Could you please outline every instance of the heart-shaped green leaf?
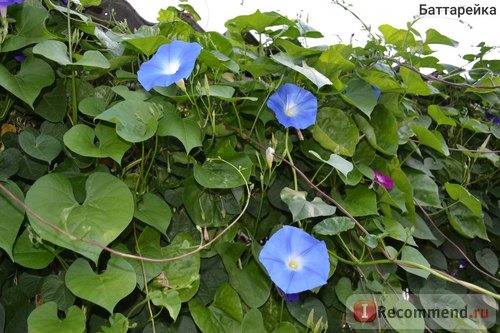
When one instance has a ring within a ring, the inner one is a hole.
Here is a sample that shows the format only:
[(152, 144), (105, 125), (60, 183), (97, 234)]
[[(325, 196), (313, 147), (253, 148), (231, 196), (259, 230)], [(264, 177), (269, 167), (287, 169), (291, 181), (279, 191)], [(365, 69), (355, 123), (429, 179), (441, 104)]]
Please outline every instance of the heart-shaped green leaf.
[(32, 231), (26, 228), (23, 233), (18, 237), (14, 244), (13, 253), (15, 263), (22, 266), (33, 269), (42, 269), (48, 266), (53, 260), (55, 256), (55, 250), (48, 247), (45, 243), (42, 247), (40, 244), (34, 244), (33, 239)]
[(347, 86), (345, 89), (344, 93), (340, 95), (346, 102), (353, 105), (363, 112), (366, 116), (370, 117), (371, 114), (377, 103), (377, 97), (375, 92), (373, 88), (370, 84), (365, 81), (358, 78), (354, 78), (347, 82)]
[(122, 138), (130, 142), (139, 142), (144, 141), (150, 138), (156, 133), (158, 126), (158, 120), (164, 115), (150, 103), (137, 100), (125, 100), (116, 104), (96, 117), (96, 119), (99, 119), (114, 123), (116, 124), (116, 133)]
[(281, 199), (287, 204), (293, 216), (293, 221), (298, 221), (303, 219), (315, 217), (320, 216), (327, 216), (332, 215), (336, 212), (336, 207), (326, 204), (320, 197), (316, 197), (310, 202), (306, 200), (306, 191), (295, 191), (289, 188), (285, 187), (280, 194)]
[(0, 64), (0, 86), (4, 88), (27, 104), (33, 109), (33, 104), (42, 89), (52, 84), (55, 78), (52, 68), (44, 61), (29, 55), (21, 65), (21, 68), (18, 73), (14, 75), (10, 73), (10, 71)]
[(202, 136), (200, 128), (197, 123), (192, 117), (182, 118), (178, 115), (175, 109), (171, 110), (165, 110), (164, 116), (161, 120), (158, 127), (158, 136), (172, 136), (177, 138), (183, 145), (188, 154), (192, 148), (202, 146)]
[(194, 320), (200, 329), (204, 332), (236, 332), (241, 331), (241, 323), (243, 319), (243, 314), (241, 302), (236, 291), (228, 284), (224, 282), (217, 290), (213, 302), (210, 306), (206, 307), (197, 300), (192, 300), (188, 303), (190, 311)]
[[(430, 265), (426, 258), (415, 248), (410, 246), (404, 245), (401, 251), (401, 260), (418, 264), (428, 268), (430, 268)], [(421, 277), (425, 279), (429, 276), (430, 273), (422, 269), (418, 268), (411, 267), (404, 265), (400, 265), (403, 269), (410, 273)]]
[[(112, 175), (98, 172), (90, 175), (85, 182), (86, 199), (81, 203), (77, 201), (70, 181), (63, 175), (55, 173), (43, 176), (35, 182), (27, 193), (25, 203), (42, 218), (43, 222), (33, 215), (29, 214), (29, 219), (34, 230), (41, 238), (63, 247), (79, 253), (96, 262), (102, 250), (101, 248), (88, 242), (97, 243), (104, 246), (110, 243), (127, 227), (133, 216), (134, 206), (132, 194), (124, 183)], [(50, 223), (61, 230), (56, 230), (45, 223)]]
[(79, 297), (101, 306), (111, 313), (118, 302), (132, 292), (136, 285), (136, 275), (134, 269), (127, 261), (120, 257), (115, 256), (111, 256), (104, 273), (97, 274), (93, 271), (88, 261), (82, 258), (78, 258), (69, 268), (65, 277), (65, 281), (68, 288), (74, 294)]
[(59, 140), (49, 135), (43, 134), (36, 136), (32, 133), (27, 131), (24, 131), (20, 133), (18, 138), (21, 148), (30, 156), (43, 161), (50, 162), (59, 155), (62, 149), (62, 146)]
[(331, 217), (324, 220), (320, 222), (313, 227), (313, 231), (318, 234), (323, 235), (336, 235), (343, 232), (347, 231), (355, 227), (355, 223), (348, 217), (341, 216), (339, 217)]
[(86, 51), (83, 55), (79, 57), (78, 61), (74, 62), (69, 58), (66, 44), (62, 42), (54, 40), (46, 40), (36, 45), (33, 49), (33, 53), (41, 55), (62, 65), (80, 65), (89, 67), (108, 68), (111, 66), (109, 62), (99, 51), (93, 50)]
[(208, 188), (227, 189), (233, 188), (244, 185), (247, 183), (251, 175), (252, 167), (252, 162), (246, 154), (240, 153), (232, 152), (221, 158), (209, 158), (201, 165), (195, 164), (193, 168), (194, 177), (197, 182), (204, 187)]
[[(103, 124), (98, 124), (95, 129), (95, 131), (89, 126), (83, 124), (79, 124), (74, 126), (64, 134), (64, 144), (72, 151), (83, 156), (102, 158), (109, 157), (121, 164), (121, 160), (126, 151), (130, 148), (131, 144), (118, 136), (114, 128)], [(97, 137), (98, 144), (94, 144), (95, 137)]]
[[(24, 218), (24, 209), (16, 203), (2, 191), (0, 191), (0, 234), (2, 235), (0, 238), (0, 248), (5, 250), (12, 260), (12, 248)], [(23, 200), (23, 193), (14, 182), (9, 181), (8, 183), (4, 184), (4, 187), (14, 195), (21, 200)]]
[(84, 313), (78, 306), (72, 306), (66, 311), (64, 319), (60, 319), (58, 316), (58, 308), (56, 302), (49, 302), (43, 304), (35, 309), (28, 318), (28, 331), (31, 333), (44, 333), (48, 332), (55, 333), (82, 333), (86, 331), (86, 318)]
[(134, 215), (136, 218), (160, 231), (162, 234), (166, 235), (166, 231), (170, 223), (172, 216), (172, 212), (170, 208), (164, 200), (157, 196), (151, 193), (146, 193), (138, 203)]
[(354, 154), (359, 135), (358, 129), (352, 119), (342, 110), (334, 108), (321, 108), (318, 112), (316, 123), (311, 129), (313, 137), (323, 148), (327, 149), (336, 154), (347, 156), (351, 156)]
[(497, 256), (496, 255), (492, 250), (488, 248), (484, 248), (484, 249), (475, 252), (475, 256), (480, 265), (487, 270), (490, 274), (494, 275), (497, 273), (499, 265)]

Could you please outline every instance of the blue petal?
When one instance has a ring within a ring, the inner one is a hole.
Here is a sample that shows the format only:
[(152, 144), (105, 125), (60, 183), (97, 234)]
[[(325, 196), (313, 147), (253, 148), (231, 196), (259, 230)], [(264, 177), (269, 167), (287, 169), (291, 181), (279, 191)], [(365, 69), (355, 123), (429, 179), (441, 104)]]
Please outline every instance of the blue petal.
[[(297, 293), (318, 287), (326, 283), (330, 269), (329, 258), (325, 243), (316, 239), (301, 229), (290, 226), (285, 226), (270, 237), (260, 252), (259, 259), (266, 269), (272, 281), (285, 293)], [(302, 265), (299, 270), (293, 270), (288, 267), (289, 256), (300, 257)]]
[[(137, 73), (139, 82), (147, 91), (156, 86), (161, 86), (166, 87), (182, 79), (188, 78), (194, 68), (196, 60), (201, 51), (201, 46), (197, 43), (190, 43), (179, 41), (173, 41), (169, 44), (162, 45), (149, 61), (143, 63)], [(168, 72), (173, 68), (177, 69), (171, 73)]]
[[(293, 127), (297, 129), (304, 129), (314, 124), (316, 120), (317, 110), (317, 99), (312, 93), (294, 84), (287, 83), (280, 87), (268, 100), (267, 105), (275, 114), (278, 121), (285, 127)], [(288, 104), (294, 104), (296, 108), (296, 113), (293, 115), (287, 115), (285, 111)]]

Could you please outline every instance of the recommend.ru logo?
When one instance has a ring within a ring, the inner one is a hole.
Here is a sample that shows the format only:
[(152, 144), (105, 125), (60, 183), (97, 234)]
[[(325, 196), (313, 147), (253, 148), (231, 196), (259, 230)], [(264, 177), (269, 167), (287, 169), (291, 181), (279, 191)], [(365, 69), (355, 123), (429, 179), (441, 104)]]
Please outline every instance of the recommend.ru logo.
[(410, 295), (406, 293), (400, 294), (356, 294), (349, 296), (346, 302), (347, 312), (347, 323), (354, 329), (382, 330), (391, 328), (400, 331), (422, 329), (426, 327), (430, 329), (444, 329), (456, 332), (478, 331), (493, 327), (496, 322), (496, 314), (498, 310), (498, 303), (492, 297), (478, 294), (424, 294)]

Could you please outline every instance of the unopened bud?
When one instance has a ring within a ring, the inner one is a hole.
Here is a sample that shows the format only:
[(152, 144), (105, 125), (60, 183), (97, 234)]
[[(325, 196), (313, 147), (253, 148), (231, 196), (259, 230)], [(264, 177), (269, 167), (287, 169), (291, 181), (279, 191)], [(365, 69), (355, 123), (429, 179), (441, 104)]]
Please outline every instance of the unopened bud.
[(182, 80), (177, 80), (179, 81), (175, 82), (176, 84), (179, 88), (180, 89), (184, 92), (188, 91), (186, 89), (186, 88), (185, 84), (184, 79), (180, 79)]
[(267, 164), (270, 170), (272, 168), (273, 160), (275, 152), (275, 151), (272, 147), (268, 147), (266, 150), (266, 158)]

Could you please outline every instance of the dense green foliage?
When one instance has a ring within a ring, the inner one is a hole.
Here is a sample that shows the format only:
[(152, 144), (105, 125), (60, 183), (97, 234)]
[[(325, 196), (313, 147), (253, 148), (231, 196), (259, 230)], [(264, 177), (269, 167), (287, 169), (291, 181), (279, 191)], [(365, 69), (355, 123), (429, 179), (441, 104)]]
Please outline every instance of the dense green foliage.
[[(159, 24), (132, 32), (121, 22), (111, 28), (92, 21), (78, 9), (57, 6), (49, 1), (30, 0), (8, 8), (9, 34), (0, 46), (0, 249), (0, 332), (244, 332), (295, 332), (340, 331), (345, 328), (346, 298), (354, 292), (381, 294), (437, 290), (450, 294), (482, 293), (498, 299), (498, 242), (500, 233), (499, 116), (500, 60), (482, 59), (491, 49), (483, 44), (479, 54), (465, 56), (472, 63), (468, 71), (433, 56), (433, 44), (453, 45), (457, 42), (433, 29), (423, 32), (382, 25), (363, 48), (345, 44), (309, 48), (300, 44), (304, 37), (317, 38), (322, 35), (301, 22), (273, 13), (254, 13), (227, 21), (228, 33), (198, 32), (180, 18), (176, 8), (161, 10)], [(292, 223), (327, 243), (331, 267), (327, 285), (301, 294), (298, 302), (285, 302), (257, 258), (263, 243), (276, 230)], [(138, 84), (136, 72), (162, 45), (174, 40), (198, 42), (203, 48), (192, 73), (182, 86), (157, 87), (147, 92)], [(279, 124), (265, 102), (284, 83), (293, 83), (312, 92), (319, 99), (316, 124), (298, 133)], [(391, 178), (395, 186), (389, 189), (374, 181), (374, 169)], [(252, 30), (260, 38), (261, 46), (247, 45), (241, 34)], [(435, 71), (429, 75), (421, 74), (423, 68)], [(189, 5), (182, 8), (197, 16)], [(265, 156), (273, 147), (275, 156)], [(424, 331), (423, 320), (417, 330)]]

